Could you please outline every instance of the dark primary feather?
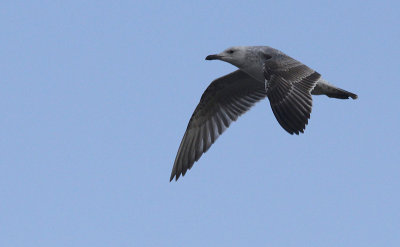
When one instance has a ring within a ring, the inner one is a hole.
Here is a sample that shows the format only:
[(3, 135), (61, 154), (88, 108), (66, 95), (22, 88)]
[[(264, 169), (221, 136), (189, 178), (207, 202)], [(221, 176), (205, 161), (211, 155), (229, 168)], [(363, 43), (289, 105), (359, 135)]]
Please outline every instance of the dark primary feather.
[(311, 114), (312, 106), (312, 101), (311, 92), (317, 83), (321, 76), (321, 75), (303, 64), (285, 55), (280, 55), (265, 62), (264, 73), (268, 85), (268, 89), (267, 93), (273, 113), (281, 126), (290, 134), (299, 134), (299, 131), (303, 133)]
[(247, 111), (257, 102), (267, 96), (264, 85), (249, 76), (240, 70), (236, 71), (215, 80), (210, 84), (201, 97), (200, 101), (191, 117), (180, 145), (177, 154), (171, 174), (170, 181), (175, 177), (177, 179), (185, 174), (201, 156), (202, 154), (206, 152), (215, 141), (229, 126), (234, 121), (241, 115)]

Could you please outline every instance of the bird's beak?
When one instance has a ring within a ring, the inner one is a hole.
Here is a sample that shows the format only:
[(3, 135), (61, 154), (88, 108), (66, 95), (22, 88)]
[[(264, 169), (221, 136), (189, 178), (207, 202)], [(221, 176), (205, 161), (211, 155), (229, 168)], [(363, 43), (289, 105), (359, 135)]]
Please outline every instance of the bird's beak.
[(221, 56), (217, 54), (212, 54), (214, 55), (209, 55), (204, 59), (209, 60), (216, 60), (221, 59), (222, 56)]

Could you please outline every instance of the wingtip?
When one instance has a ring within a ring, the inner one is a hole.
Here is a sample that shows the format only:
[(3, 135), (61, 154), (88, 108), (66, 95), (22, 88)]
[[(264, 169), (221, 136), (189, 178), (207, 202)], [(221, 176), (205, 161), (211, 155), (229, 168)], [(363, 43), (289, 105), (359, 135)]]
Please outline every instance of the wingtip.
[(180, 176), (181, 175), (177, 173), (175, 174), (174, 172), (172, 175), (171, 173), (170, 180), (171, 183), (174, 179), (174, 177), (176, 182), (179, 178)]
[(170, 182), (174, 179), (175, 175), (176, 175), (174, 169), (171, 173), (170, 180)]

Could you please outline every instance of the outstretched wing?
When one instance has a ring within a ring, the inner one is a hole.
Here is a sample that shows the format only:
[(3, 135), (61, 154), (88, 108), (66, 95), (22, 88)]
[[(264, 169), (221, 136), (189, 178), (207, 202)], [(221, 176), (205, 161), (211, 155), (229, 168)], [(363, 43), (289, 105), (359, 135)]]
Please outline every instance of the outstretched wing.
[(191, 117), (180, 145), (177, 154), (171, 174), (170, 181), (175, 177), (177, 179), (185, 174), (201, 156), (229, 126), (234, 121), (241, 115), (247, 111), (257, 102), (267, 96), (264, 85), (249, 76), (240, 70), (236, 71), (215, 80), (210, 84), (201, 97), (200, 101)]
[(285, 130), (291, 134), (299, 134), (299, 132), (303, 133), (309, 119), (312, 108), (312, 102), (311, 91), (316, 85), (321, 76), (320, 74), (298, 61), (286, 55), (282, 54), (266, 61), (264, 67), (264, 75), (267, 82), (267, 94), (274, 114), (279, 123)]

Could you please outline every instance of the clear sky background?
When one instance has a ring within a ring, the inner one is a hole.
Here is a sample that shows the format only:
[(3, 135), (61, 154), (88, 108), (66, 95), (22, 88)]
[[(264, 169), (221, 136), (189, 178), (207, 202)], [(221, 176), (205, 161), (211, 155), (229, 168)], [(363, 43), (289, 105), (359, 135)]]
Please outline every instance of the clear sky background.
[[(400, 22), (398, 1), (82, 1), (0, 1), (0, 247), (34, 246), (358, 246), (400, 246), (400, 84), (399, 65)], [(358, 94), (359, 100), (338, 100), (321, 96), (315, 97), (311, 119), (304, 135), (290, 136), (279, 126), (266, 100), (259, 103), (230, 127), (181, 180), (169, 183), (169, 177), (176, 153), (188, 121), (204, 90), (212, 80), (234, 70), (234, 66), (218, 61), (204, 61), (206, 55), (215, 53), (233, 45), (269, 45), (281, 50), (318, 71), (333, 84)]]

